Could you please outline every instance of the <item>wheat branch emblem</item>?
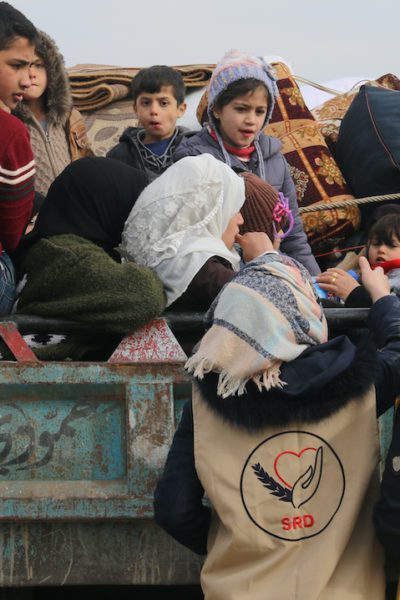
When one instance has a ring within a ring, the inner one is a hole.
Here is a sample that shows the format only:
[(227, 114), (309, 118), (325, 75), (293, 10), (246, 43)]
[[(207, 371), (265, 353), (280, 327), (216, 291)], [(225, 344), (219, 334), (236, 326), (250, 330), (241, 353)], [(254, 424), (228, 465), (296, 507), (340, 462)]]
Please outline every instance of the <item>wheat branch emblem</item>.
[(252, 469), (253, 469), (256, 476), (262, 484), (265, 487), (269, 490), (271, 494), (279, 498), (280, 501), (287, 502), (292, 502), (292, 491), (286, 487), (285, 487), (280, 484), (264, 470), (260, 463), (256, 463), (258, 464), (252, 465)]

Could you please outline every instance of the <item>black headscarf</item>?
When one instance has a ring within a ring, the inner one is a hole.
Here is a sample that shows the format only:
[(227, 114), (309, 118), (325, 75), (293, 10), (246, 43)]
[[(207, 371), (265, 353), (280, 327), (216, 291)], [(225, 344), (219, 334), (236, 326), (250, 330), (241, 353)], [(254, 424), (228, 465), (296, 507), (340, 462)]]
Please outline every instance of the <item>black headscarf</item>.
[(24, 238), (21, 246), (25, 247), (42, 238), (63, 234), (74, 234), (94, 242), (109, 252), (120, 243), (122, 231), (126, 220), (139, 195), (148, 182), (147, 176), (141, 171), (111, 158), (93, 157), (86, 157), (73, 162), (56, 178), (50, 187), (45, 200), (39, 212), (34, 230)]

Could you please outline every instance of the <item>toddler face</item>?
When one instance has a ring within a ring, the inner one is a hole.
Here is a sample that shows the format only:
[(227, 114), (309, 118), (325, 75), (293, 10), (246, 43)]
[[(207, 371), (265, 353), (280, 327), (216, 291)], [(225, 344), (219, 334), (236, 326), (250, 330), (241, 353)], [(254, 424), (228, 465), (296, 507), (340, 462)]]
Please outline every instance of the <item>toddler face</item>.
[(268, 107), (267, 93), (265, 87), (261, 85), (253, 91), (237, 97), (232, 100), (220, 109), (215, 108), (213, 112), (219, 123), (219, 131), (225, 143), (238, 148), (245, 148), (249, 146), (253, 143), (256, 136), (263, 127), (267, 113)]
[(175, 131), (177, 119), (183, 115), (186, 109), (186, 103), (179, 105), (173, 93), (173, 89), (171, 85), (161, 87), (159, 91), (154, 93), (143, 92), (138, 96), (134, 104), (134, 108), (140, 124), (145, 130), (144, 144), (148, 144), (171, 138)]
[(393, 244), (389, 245), (383, 242), (380, 242), (376, 239), (372, 238), (369, 242), (368, 252), (368, 256), (369, 262), (373, 265), (377, 263), (391, 260), (400, 259), (400, 241), (395, 235), (392, 239), (392, 243)]

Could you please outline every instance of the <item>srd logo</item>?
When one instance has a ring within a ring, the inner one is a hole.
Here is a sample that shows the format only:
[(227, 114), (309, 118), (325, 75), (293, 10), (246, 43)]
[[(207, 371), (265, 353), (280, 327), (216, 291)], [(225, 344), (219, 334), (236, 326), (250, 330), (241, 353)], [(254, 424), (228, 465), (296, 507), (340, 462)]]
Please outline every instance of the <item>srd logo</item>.
[(309, 538), (319, 534), (329, 525), (341, 505), (345, 488), (344, 470), (339, 458), (333, 449), (325, 440), (314, 434), (302, 431), (290, 431), (267, 438), (251, 452), (243, 468), (241, 479), (241, 492), (243, 504), (248, 515), (255, 525), (272, 536), (290, 541)]

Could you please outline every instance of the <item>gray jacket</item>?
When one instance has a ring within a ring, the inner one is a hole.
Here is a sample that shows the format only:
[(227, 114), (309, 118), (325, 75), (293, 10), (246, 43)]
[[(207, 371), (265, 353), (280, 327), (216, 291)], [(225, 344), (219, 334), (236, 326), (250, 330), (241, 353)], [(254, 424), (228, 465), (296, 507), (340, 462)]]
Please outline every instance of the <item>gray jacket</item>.
[[(321, 272), (311, 250), (303, 226), (299, 212), (296, 193), (293, 181), (290, 174), (286, 160), (281, 152), (281, 142), (276, 138), (260, 134), (258, 140), (264, 162), (265, 177), (268, 182), (289, 199), (290, 208), (294, 218), (294, 228), (288, 237), (284, 239), (281, 245), (281, 251), (301, 262), (313, 276)], [(174, 162), (186, 156), (191, 156), (208, 153), (220, 160), (224, 161), (223, 153), (217, 141), (212, 138), (206, 126), (194, 136), (182, 140), (174, 155)], [(259, 175), (259, 163), (257, 154), (255, 151), (248, 163), (241, 162), (238, 157), (230, 154), (232, 168), (239, 171), (248, 170)]]

